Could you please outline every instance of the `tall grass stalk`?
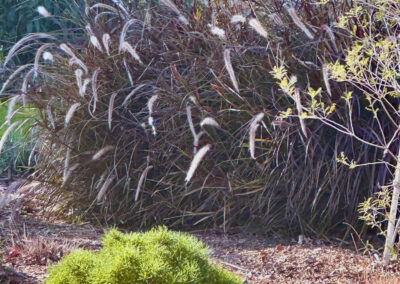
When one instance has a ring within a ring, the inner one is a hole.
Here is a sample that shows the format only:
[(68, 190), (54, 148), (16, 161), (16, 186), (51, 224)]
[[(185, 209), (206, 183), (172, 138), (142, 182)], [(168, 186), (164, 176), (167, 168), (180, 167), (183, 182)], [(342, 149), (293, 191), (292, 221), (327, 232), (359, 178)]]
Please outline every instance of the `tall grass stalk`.
[(195, 155), (191, 163), (185, 179), (186, 183), (188, 183), (192, 178), (194, 174), (200, 163), (208, 151), (210, 150), (211, 146), (212, 145), (208, 144), (204, 146), (195, 154)]

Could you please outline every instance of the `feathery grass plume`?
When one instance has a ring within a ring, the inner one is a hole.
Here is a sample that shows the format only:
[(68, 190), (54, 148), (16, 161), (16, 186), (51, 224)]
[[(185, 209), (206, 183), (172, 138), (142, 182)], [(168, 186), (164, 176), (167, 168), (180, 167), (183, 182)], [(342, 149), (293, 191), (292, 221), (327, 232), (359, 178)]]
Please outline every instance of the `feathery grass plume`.
[(230, 22), (233, 24), (239, 23), (243, 23), (247, 20), (246, 19), (243, 15), (237, 14), (235, 16), (234, 14), (231, 18)]
[(42, 60), (49, 61), (51, 63), (55, 62), (54, 61), (54, 58), (52, 54), (53, 53), (47, 52), (49, 51), (45, 51), (43, 54), (42, 58), (44, 59)]
[(90, 38), (90, 40), (91, 44), (101, 52), (103, 52), (101, 45), (99, 41), (95, 35), (91, 35)]
[(81, 60), (76, 57), (72, 57), (74, 58), (70, 58), (69, 63), (70, 66), (72, 66), (76, 64), (77, 65), (82, 68), (85, 72), (85, 74), (88, 74), (88, 70), (86, 66)]
[(82, 81), (83, 71), (80, 69), (76, 69), (74, 73), (75, 73), (76, 81), (79, 91), (82, 87)]
[(76, 56), (74, 52), (72, 50), (67, 44), (63, 43), (59, 45), (59, 48), (71, 57), (74, 58), (76, 58)]
[(13, 129), (21, 122), (17, 121), (13, 123), (6, 129), (6, 130), (2, 136), (0, 142), (0, 154), (2, 150), (7, 139), (7, 138), (9, 135), (13, 130)]
[(193, 120), (192, 122), (191, 108), (188, 102), (186, 105), (186, 110), (187, 118), (189, 125), (191, 131), (193, 136), (196, 136), (197, 135), (194, 127)]
[(191, 163), (185, 179), (186, 183), (187, 183), (190, 181), (194, 174), (199, 164), (202, 160), (208, 151), (210, 150), (211, 146), (212, 145), (208, 144), (204, 146), (195, 154), (195, 155)]
[(145, 84), (141, 84), (139, 85), (130, 92), (125, 98), (122, 105), (126, 108), (128, 101), (132, 98), (130, 97), (134, 96), (137, 91), (147, 85)]
[(325, 85), (325, 86), (330, 97), (332, 97), (331, 89), (329, 81), (329, 76), (327, 66), (325, 63), (322, 66), (322, 72), (323, 78)]
[[(230, 51), (232, 50), (228, 49), (225, 49), (224, 52), (224, 58), (225, 66), (227, 70), (233, 85), (237, 93), (239, 93), (239, 88), (231, 62)], [(241, 96), (238, 96), (242, 99), (244, 99), (240, 97)]]
[(189, 21), (183, 16), (181, 12), (174, 3), (170, 0), (159, 0), (159, 4), (165, 6), (171, 10), (176, 14), (178, 15), (178, 17), (179, 21), (183, 23), (185, 26), (189, 25)]
[(8, 85), (17, 75), (23, 71), (28, 67), (32, 65), (31, 64), (27, 64), (19, 67), (10, 75), (3, 85), (0, 91), (0, 95), (3, 94), (4, 90), (6, 89)]
[(298, 114), (300, 122), (301, 129), (303, 133), (306, 138), (309, 136), (307, 134), (305, 122), (302, 116), (303, 112), (303, 107), (301, 103), (300, 93), (298, 88), (295, 88), (294, 96), (296, 107)]
[(37, 8), (37, 12), (41, 15), (46, 18), (49, 17), (51, 17), (51, 15), (47, 10), (46, 8), (42, 6), (38, 6)]
[[(50, 47), (54, 45), (55, 44), (48, 43), (46, 44), (44, 44), (37, 50), (34, 61), (34, 78), (37, 78), (38, 68), (39, 70), (39, 61), (41, 56), (43, 52), (45, 49)], [(50, 60), (53, 61), (53, 57), (50, 52), (51, 59)], [(46, 53), (46, 56), (50, 56), (48, 55)], [(43, 55), (43, 60), (44, 58), (45, 59)], [(48, 60), (50, 59), (46, 59)]]
[(46, 108), (46, 112), (52, 128), (55, 129), (55, 123), (51, 109), (51, 108), (50, 104), (47, 104)]
[(81, 104), (80, 103), (76, 103), (72, 105), (69, 109), (66, 115), (65, 120), (65, 127), (67, 127), (71, 120), (74, 114), (74, 113)]
[(63, 178), (61, 187), (64, 187), (69, 179), (73, 171), (77, 169), (78, 168), (80, 164), (78, 163), (77, 163), (73, 165), (66, 170), (65, 175), (63, 175)]
[(253, 118), (249, 128), (249, 147), (250, 153), (252, 158), (255, 159), (255, 141), (256, 131), (260, 123), (264, 117), (264, 113), (260, 113), (253, 117)]
[(5, 124), (9, 124), (14, 114), (14, 108), (17, 103), (21, 100), (21, 95), (16, 95), (11, 98), (8, 103), (8, 112), (6, 117)]
[(155, 102), (158, 98), (158, 95), (154, 95), (148, 100), (147, 105), (149, 113), (149, 115), (151, 115), (153, 111), (153, 107)]
[(66, 185), (65, 184), (67, 180), (68, 173), (70, 161), (71, 152), (71, 148), (68, 146), (67, 145), (66, 153), (64, 161), (63, 177), (62, 181), (62, 185)]
[[(26, 94), (28, 86), (29, 81), (34, 73), (34, 68), (33, 68), (29, 70), (26, 74), (24, 78), (23, 83), (21, 88), (21, 92), (24, 94)], [(24, 105), (25, 107), (25, 102)]]
[(108, 113), (108, 125), (110, 132), (112, 128), (112, 117), (114, 108), (114, 104), (116, 96), (117, 96), (118, 92), (114, 92), (111, 97), (109, 102)]
[(219, 124), (217, 122), (214, 118), (210, 117), (207, 117), (205, 118), (201, 121), (200, 126), (203, 127), (206, 125), (212, 126), (218, 128), (220, 128)]
[(156, 129), (154, 123), (154, 118), (152, 117), (153, 107), (154, 104), (158, 97), (158, 95), (153, 95), (148, 101), (147, 105), (149, 113), (148, 123), (152, 128), (153, 134), (155, 137), (156, 133)]
[(209, 25), (209, 26), (211, 33), (212, 34), (219, 37), (220, 39), (225, 40), (226, 40), (226, 38), (225, 31), (222, 29), (216, 26)]
[(93, 155), (92, 160), (92, 161), (96, 161), (103, 157), (105, 153), (106, 153), (114, 148), (114, 147), (110, 145), (108, 146), (107, 146), (101, 149), (96, 153)]
[(96, 198), (98, 203), (100, 203), (102, 201), (107, 189), (108, 189), (110, 185), (114, 179), (115, 178), (112, 174), (112, 176), (109, 176), (103, 184), (101, 188), (98, 193), (97, 198)]
[(132, 19), (128, 21), (124, 24), (124, 25), (122, 29), (120, 34), (119, 47), (119, 52), (120, 54), (123, 50), (123, 43), (127, 41), (125, 40), (127, 32), (130, 26), (131, 25), (137, 21), (136, 19)]
[(108, 33), (104, 33), (106, 34), (103, 34), (102, 39), (103, 45), (106, 51), (106, 53), (109, 57), (110, 55), (110, 49), (109, 51), (111, 40), (110, 35)]
[(259, 124), (252, 125), (249, 132), (249, 150), (252, 158), (255, 159), (255, 140), (256, 132), (259, 126)]
[(49, 34), (41, 33), (37, 33), (33, 34), (30, 34), (24, 37), (16, 43), (13, 46), (8, 53), (3, 63), (3, 67), (5, 67), (7, 64), (11, 59), (11, 58), (17, 54), (20, 47), (25, 45), (26, 42), (34, 40), (43, 39), (50, 39), (55, 40), (57, 39), (53, 36)]
[(83, 83), (81, 88), (79, 90), (79, 94), (82, 98), (83, 97), (85, 96), (87, 87), (90, 82), (90, 79), (88, 78), (86, 78)]
[(120, 50), (123, 52), (128, 51), (135, 60), (139, 62), (139, 63), (143, 65), (143, 63), (135, 49), (129, 43), (125, 41), (125, 43), (124, 41), (120, 47)]
[(314, 39), (314, 36), (310, 31), (300, 19), (297, 14), (295, 8), (293, 7), (290, 4), (285, 6), (289, 14), (293, 21), (306, 35), (309, 39)]
[(190, 95), (189, 98), (192, 103), (196, 105), (198, 105), (198, 103), (196, 97), (192, 95)]
[(71, 59), (69, 61), (69, 65), (71, 66), (75, 64), (76, 64), (82, 68), (85, 72), (87, 75), (88, 71), (88, 70), (86, 66), (81, 60), (77, 58), (75, 54), (70, 47), (68, 47), (65, 43), (61, 43), (63, 44), (60, 44), (59, 48), (63, 51), (70, 56), (71, 56)]
[(94, 113), (96, 109), (98, 98), (98, 76), (101, 70), (100, 67), (93, 72), (92, 77), (92, 85), (93, 101), (93, 105), (92, 112)]
[(146, 167), (146, 168), (142, 173), (139, 180), (136, 190), (135, 197), (135, 201), (136, 203), (139, 197), (139, 194), (141, 190), (143, 184), (147, 175), (148, 171), (154, 167), (150, 165)]
[(154, 119), (151, 115), (148, 119), (148, 124), (151, 126), (153, 135), (156, 136), (157, 133), (156, 130), (154, 123)]
[(253, 18), (249, 20), (249, 25), (260, 35), (267, 39), (268, 39), (268, 33), (261, 24), (256, 18)]
[(179, 14), (178, 20), (184, 24), (184, 25), (188, 26), (189, 24), (188, 20), (185, 18), (187, 17), (185, 17), (181, 14), (180, 16)]
[(144, 26), (146, 26), (148, 31), (150, 31), (152, 26), (151, 22), (152, 18), (152, 16), (150, 12), (150, 10), (148, 7), (146, 10), (146, 14), (144, 20)]
[(93, 30), (92, 29), (90, 25), (89, 24), (85, 26), (85, 28), (87, 31), (89, 35), (90, 36), (94, 36)]

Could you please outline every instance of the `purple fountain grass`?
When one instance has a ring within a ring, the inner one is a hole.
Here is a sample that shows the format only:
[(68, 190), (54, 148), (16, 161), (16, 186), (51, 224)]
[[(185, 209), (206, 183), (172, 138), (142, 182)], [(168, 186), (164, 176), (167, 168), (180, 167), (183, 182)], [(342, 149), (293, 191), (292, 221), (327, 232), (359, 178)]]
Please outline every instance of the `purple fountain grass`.
[(195, 155), (191, 163), (185, 179), (186, 183), (188, 183), (192, 178), (197, 168), (202, 160), (206, 154), (211, 148), (211, 146), (212, 145), (208, 144), (204, 146), (195, 154)]

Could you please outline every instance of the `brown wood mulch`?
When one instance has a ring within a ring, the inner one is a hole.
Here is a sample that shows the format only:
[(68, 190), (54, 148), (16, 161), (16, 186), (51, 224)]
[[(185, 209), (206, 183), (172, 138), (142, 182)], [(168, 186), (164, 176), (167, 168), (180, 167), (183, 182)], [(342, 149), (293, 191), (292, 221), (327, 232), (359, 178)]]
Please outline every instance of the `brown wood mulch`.
[[(301, 243), (284, 241), (278, 238), (265, 238), (259, 235), (247, 233), (223, 234), (215, 232), (193, 232), (193, 234), (209, 246), (211, 259), (215, 262), (240, 275), (245, 283), (395, 283), (400, 284), (400, 271), (398, 262), (385, 269), (374, 256), (357, 254), (354, 250), (325, 245), (320, 242), (305, 238)], [(7, 189), (0, 186), (0, 203), (5, 194), (10, 194), (12, 201), (5, 206), (0, 206), (0, 249), (3, 253), (0, 265), (0, 283), (42, 283), (45, 278), (48, 265), (56, 262), (64, 255), (76, 248), (99, 249), (100, 244), (99, 240), (103, 234), (103, 229), (88, 224), (78, 225), (51, 222), (43, 218), (40, 213), (30, 208), (25, 208), (20, 201), (24, 194), (12, 193), (7, 193)], [(26, 215), (21, 212), (32, 212)]]

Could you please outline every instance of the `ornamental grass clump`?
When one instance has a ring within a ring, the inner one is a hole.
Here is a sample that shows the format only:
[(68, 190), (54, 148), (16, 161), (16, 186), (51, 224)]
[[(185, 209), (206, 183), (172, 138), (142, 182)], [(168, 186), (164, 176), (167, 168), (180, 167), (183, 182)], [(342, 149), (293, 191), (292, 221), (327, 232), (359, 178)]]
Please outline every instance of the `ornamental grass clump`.
[[(348, 38), (333, 27), (325, 27), (349, 6), (341, 1), (334, 1), (330, 4), (309, 5), (308, 0), (298, 7), (285, 8), (280, 1), (272, 1), (268, 5), (214, 1), (209, 4), (183, 5), (183, 1), (133, 1), (129, 4), (106, 0), (82, 7), (84, 23), (75, 29), (84, 35), (84, 40), (69, 42), (54, 36), (30, 35), (20, 41), (7, 57), (3, 75), (13, 78), (3, 88), (3, 94), (12, 97), (23, 94), (27, 104), (36, 106), (40, 116), (36, 127), (38, 157), (35, 178), (48, 188), (43, 195), (49, 202), (49, 208), (57, 202), (58, 213), (69, 212), (104, 223), (147, 227), (159, 222), (176, 227), (220, 227), (227, 231), (230, 227), (256, 223), (266, 231), (287, 230), (317, 233), (325, 233), (344, 220), (353, 224), (359, 197), (367, 194), (372, 179), (362, 170), (350, 173), (335, 160), (336, 152), (351, 149), (366, 155), (371, 154), (347, 136), (320, 127), (318, 123), (300, 120), (289, 115), (285, 121), (279, 114), (302, 104), (279, 92), (271, 72), (276, 64), (283, 61), (298, 74), (296, 82), (302, 86), (310, 85), (317, 89), (325, 83), (321, 69), (330, 58), (336, 58)], [(29, 65), (19, 70), (16, 77), (10, 63), (26, 44), (43, 51), (40, 47), (46, 45), (47, 59), (51, 53), (51, 61), (37, 55), (36, 67)], [(331, 83), (332, 100), (342, 90)], [(285, 88), (290, 89), (293, 82), (287, 80)], [(313, 40), (305, 33), (306, 29), (315, 36)], [(32, 67), (37, 76), (31, 74)]]
[(186, 234), (169, 231), (163, 226), (144, 233), (136, 233), (124, 234), (115, 230), (111, 230), (104, 236), (102, 249), (96, 253), (85, 250), (78, 250), (66, 256), (57, 264), (49, 269), (49, 277), (45, 280), (45, 284), (89, 283), (93, 284), (102, 283), (116, 284), (147, 283), (191, 283), (218, 284), (222, 283), (231, 284), (244, 282), (238, 276), (210, 262), (207, 252), (207, 248), (198, 240), (194, 237)]
[[(362, 168), (370, 175), (370, 187), (373, 194), (365, 201), (360, 204), (361, 219), (374, 228), (378, 234), (384, 235), (386, 240), (383, 253), (383, 261), (386, 266), (393, 260), (398, 260), (399, 251), (395, 243), (398, 238), (400, 225), (399, 210), (400, 186), (400, 147), (399, 143), (400, 107), (399, 99), (400, 95), (399, 78), (400, 44), (399, 46), (400, 29), (398, 23), (400, 8), (397, 1), (368, 1), (358, 0), (353, 3), (354, 7), (342, 16), (336, 25), (351, 37), (351, 44), (343, 50), (343, 57), (333, 58), (322, 66), (325, 86), (317, 88), (308, 85), (307, 89), (290, 80), (288, 69), (283, 62), (271, 72), (283, 93), (296, 102), (296, 110), (290, 109), (280, 115), (286, 118), (290, 117), (298, 119), (302, 125), (311, 120), (317, 121), (339, 133), (346, 135), (355, 141), (365, 152), (369, 150), (370, 154), (349, 149), (344, 150), (335, 149), (336, 161), (348, 167), (352, 171)], [(343, 91), (336, 100), (333, 95), (332, 82), (341, 85)], [(353, 21), (362, 18), (361, 22)]]

